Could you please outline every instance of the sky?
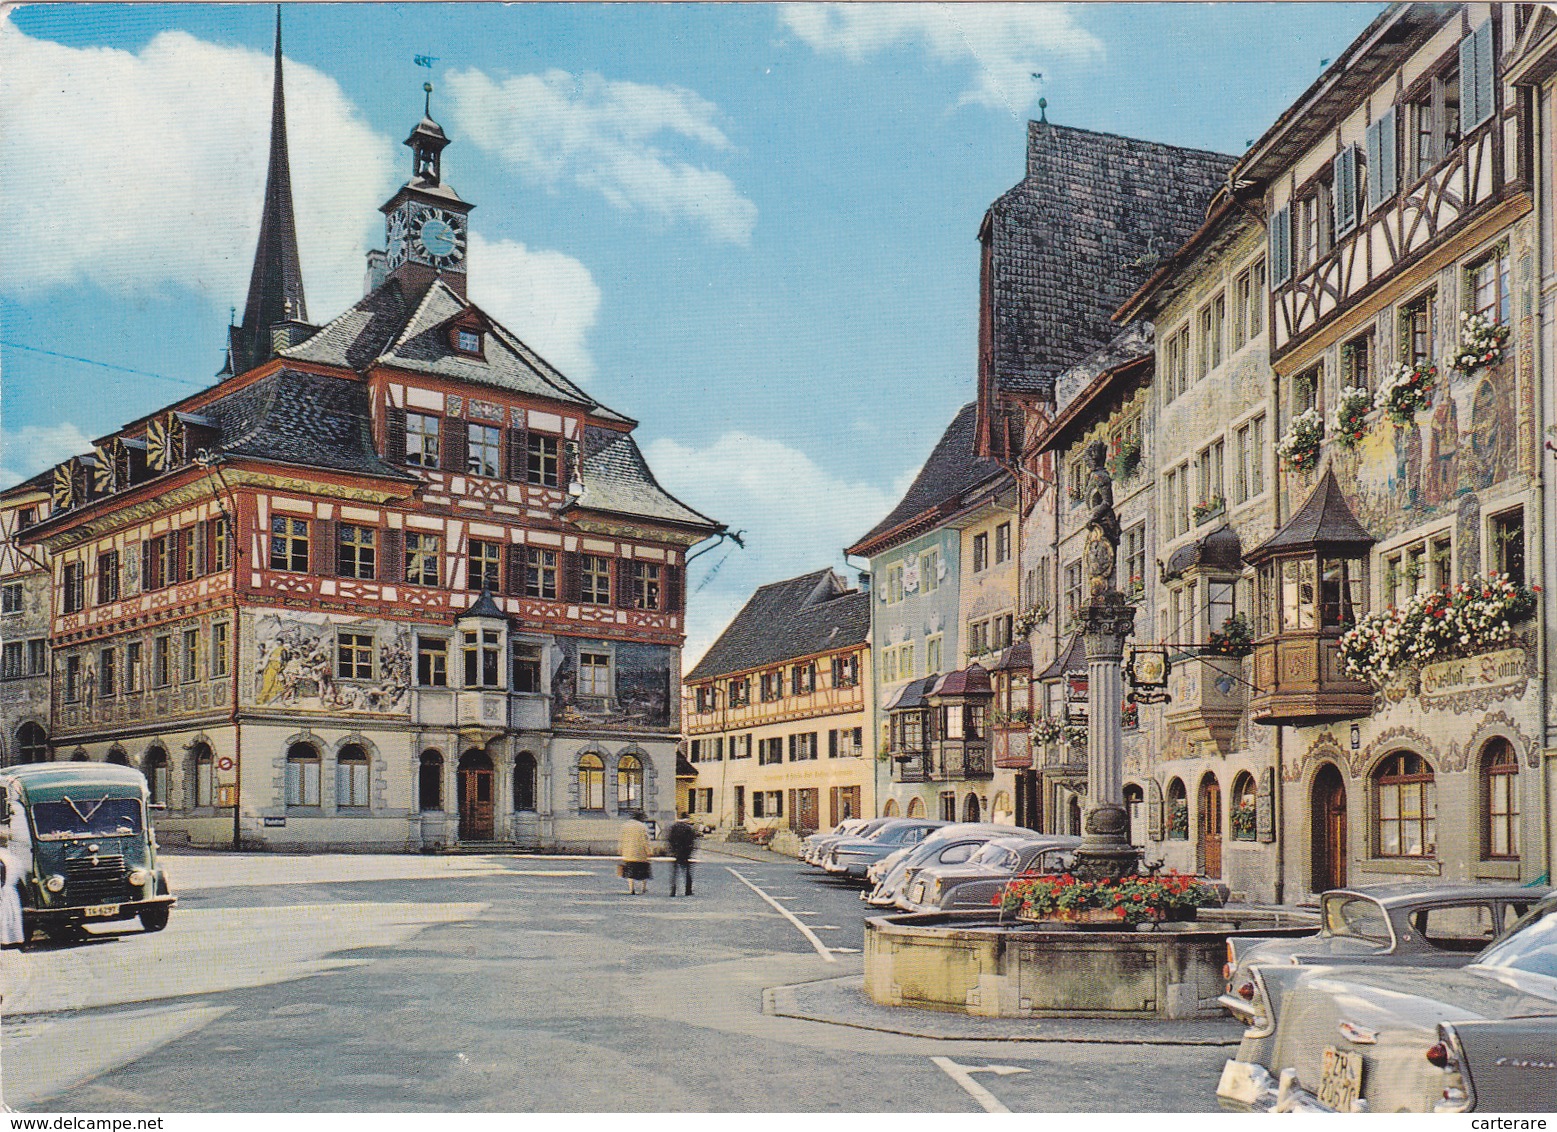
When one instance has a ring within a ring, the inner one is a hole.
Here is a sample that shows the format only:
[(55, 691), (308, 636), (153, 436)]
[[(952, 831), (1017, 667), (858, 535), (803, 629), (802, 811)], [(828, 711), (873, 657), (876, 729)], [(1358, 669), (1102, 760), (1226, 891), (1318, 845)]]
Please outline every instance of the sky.
[[(745, 550), (723, 543), (688, 568), (688, 668), (758, 585), (845, 562), (842, 552), (894, 506), (957, 409), (975, 396), (979, 222), (988, 206), (1023, 176), (1026, 122), (1043, 111), (1055, 123), (1233, 154), (1242, 153), (1380, 11), (1380, 4), (287, 4), (283, 5), (283, 45), (294, 200), (310, 321), (321, 324), (361, 296), (366, 250), (384, 245), (380, 205), (411, 172), (402, 142), (423, 111), (423, 81), (433, 81), (432, 113), (450, 136), (443, 178), (475, 205), (468, 261), (470, 297), (605, 404), (642, 422), (635, 435), (662, 483), (690, 505), (744, 533)], [(274, 9), (270, 5), (44, 4), (9, 7), (0, 18), (0, 209), (0, 488), (90, 448), (91, 440), (211, 383), (222, 362), (230, 307), (242, 308), (258, 230), (268, 141)]]

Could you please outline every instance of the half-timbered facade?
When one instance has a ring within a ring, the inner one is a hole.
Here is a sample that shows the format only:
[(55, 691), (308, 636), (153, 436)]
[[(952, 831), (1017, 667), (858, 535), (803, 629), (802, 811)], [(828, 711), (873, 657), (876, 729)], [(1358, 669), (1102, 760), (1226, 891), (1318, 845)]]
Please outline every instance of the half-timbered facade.
[(125, 427), (53, 472), (52, 513), (20, 536), (52, 565), (52, 744), (57, 756), (123, 760), (146, 771), (165, 833), (200, 843), (402, 848), (476, 841), (604, 849), (615, 843), (616, 815), (641, 809), (662, 820), (674, 814), (685, 549), (721, 528), (659, 487), (631, 435), (635, 422), (590, 397), (466, 297), (467, 204), (442, 177), (443, 130), (427, 115), (410, 134), (413, 176), (385, 205), (386, 248), (370, 254), (369, 293), (322, 327), (305, 323), (287, 179), (278, 36), (275, 111), (266, 211), (244, 325), (232, 328), (230, 362), (216, 385)]
[(23, 546), (18, 535), (49, 514), (51, 473), (34, 477), (0, 494), (0, 766), (41, 761), (50, 758), (50, 637), (52, 585), (46, 556)]

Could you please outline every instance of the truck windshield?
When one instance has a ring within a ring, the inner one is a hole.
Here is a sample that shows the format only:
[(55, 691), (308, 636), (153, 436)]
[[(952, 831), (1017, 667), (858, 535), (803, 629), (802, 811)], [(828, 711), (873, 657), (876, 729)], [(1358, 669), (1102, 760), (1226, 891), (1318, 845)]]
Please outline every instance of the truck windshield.
[(76, 798), (66, 796), (57, 801), (39, 801), (31, 807), (39, 839), (47, 840), (74, 837), (100, 837), (130, 835), (141, 832), (141, 804), (138, 798), (111, 797), (105, 796)]

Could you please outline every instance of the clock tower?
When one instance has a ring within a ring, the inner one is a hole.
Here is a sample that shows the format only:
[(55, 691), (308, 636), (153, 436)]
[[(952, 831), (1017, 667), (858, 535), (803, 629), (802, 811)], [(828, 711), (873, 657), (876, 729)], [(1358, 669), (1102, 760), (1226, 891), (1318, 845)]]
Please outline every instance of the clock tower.
[(472, 207), (441, 179), (441, 152), (451, 141), (430, 115), (431, 82), (423, 85), (427, 100), (424, 115), (404, 143), (413, 153), (412, 177), (380, 208), (386, 218), (386, 245), (383, 264), (389, 278), (399, 279), (411, 295), (420, 296), (439, 276), (464, 299), (466, 295), (466, 260), (469, 213)]

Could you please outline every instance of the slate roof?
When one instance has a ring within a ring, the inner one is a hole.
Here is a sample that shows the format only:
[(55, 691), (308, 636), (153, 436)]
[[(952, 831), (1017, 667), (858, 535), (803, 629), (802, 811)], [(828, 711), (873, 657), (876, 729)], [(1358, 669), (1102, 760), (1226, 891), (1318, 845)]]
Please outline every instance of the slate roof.
[(887, 516), (849, 549), (848, 553), (868, 556), (861, 548), (870, 545), (897, 528), (958, 498), (971, 489), (1009, 475), (996, 460), (975, 456), (977, 402), (971, 402), (960, 409), (903, 497)]
[(1191, 544), (1179, 548), (1171, 555), (1164, 570), (1164, 580), (1176, 579), (1192, 566), (1208, 569), (1239, 573), (1242, 569), (1241, 543), (1238, 535), (1232, 528), (1225, 524)]
[[(391, 278), (301, 343), (281, 350), (282, 358), (363, 370), (375, 364), (503, 389), (507, 391), (583, 406), (598, 417), (631, 424), (636, 422), (600, 404), (489, 315), (467, 303), (442, 279), (435, 280), (413, 309), (399, 279)], [(454, 350), (443, 328), (467, 309), (475, 309), (488, 324), (481, 357)]]
[(716, 530), (722, 529), (722, 524), (687, 506), (666, 491), (657, 481), (630, 433), (586, 425), (580, 479), (585, 491), (571, 504), (581, 509), (658, 519)]
[(990, 249), (991, 367), (997, 391), (1053, 398), (1055, 377), (1115, 337), (1111, 316), (1147, 278), (1159, 257), (1170, 255), (1201, 225), (1213, 192), (1224, 183), (1235, 157), (1039, 122), (1029, 122), (1027, 176), (990, 206), (985, 223)]
[(373, 448), (367, 387), (361, 382), (345, 378), (281, 369), (202, 407), (201, 413), (220, 429), (219, 447), (229, 456), (258, 458), (303, 466), (361, 473), (415, 482), (415, 477), (381, 460)]
[(1078, 630), (1074, 632), (1063, 650), (1048, 667), (1034, 678), (1041, 681), (1060, 678), (1072, 673), (1084, 673), (1088, 671), (1088, 667), (1082, 633)]
[(1326, 464), (1325, 472), (1313, 491), (1282, 528), (1269, 539), (1243, 556), (1245, 561), (1256, 565), (1278, 552), (1320, 549), (1364, 553), (1376, 540), (1358, 521), (1345, 499), (1332, 467)]
[(830, 568), (759, 587), (684, 680), (694, 682), (865, 643), (870, 629), (870, 591), (848, 589), (843, 578)]

